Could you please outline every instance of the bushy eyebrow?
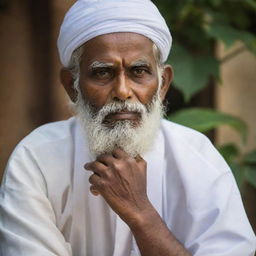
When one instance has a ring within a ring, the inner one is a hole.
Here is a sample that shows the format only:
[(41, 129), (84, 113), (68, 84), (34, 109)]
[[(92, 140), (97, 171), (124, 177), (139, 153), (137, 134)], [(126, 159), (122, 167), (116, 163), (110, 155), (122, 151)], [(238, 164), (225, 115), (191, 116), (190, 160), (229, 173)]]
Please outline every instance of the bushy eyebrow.
[[(89, 65), (88, 70), (91, 71), (92, 71), (98, 68), (111, 68), (115, 65), (111, 63), (107, 63), (98, 61), (94, 61), (93, 63)], [(146, 67), (150, 68), (151, 66), (149, 62), (143, 59), (140, 59), (135, 61), (130, 64), (131, 67)]]
[(140, 67), (145, 67), (146, 66), (147, 67), (151, 67), (150, 63), (148, 61), (141, 59), (139, 60), (137, 60), (131, 63), (131, 66)]
[(91, 71), (92, 71), (98, 68), (108, 68), (113, 67), (113, 64), (111, 63), (106, 63), (98, 61), (94, 61), (93, 63), (89, 65), (88, 70)]

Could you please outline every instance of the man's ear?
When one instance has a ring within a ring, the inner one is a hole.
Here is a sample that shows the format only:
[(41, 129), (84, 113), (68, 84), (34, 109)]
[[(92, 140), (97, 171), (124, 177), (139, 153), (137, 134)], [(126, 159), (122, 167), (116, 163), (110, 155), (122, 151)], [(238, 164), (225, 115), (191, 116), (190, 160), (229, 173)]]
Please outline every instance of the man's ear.
[(77, 97), (77, 92), (74, 88), (73, 83), (74, 85), (74, 80), (72, 74), (70, 70), (66, 68), (62, 68), (60, 72), (60, 79), (63, 86), (68, 95), (72, 102), (75, 102)]
[(162, 82), (160, 92), (160, 96), (162, 101), (164, 100), (171, 83), (173, 79), (173, 70), (171, 66), (172, 65), (165, 65), (162, 73)]

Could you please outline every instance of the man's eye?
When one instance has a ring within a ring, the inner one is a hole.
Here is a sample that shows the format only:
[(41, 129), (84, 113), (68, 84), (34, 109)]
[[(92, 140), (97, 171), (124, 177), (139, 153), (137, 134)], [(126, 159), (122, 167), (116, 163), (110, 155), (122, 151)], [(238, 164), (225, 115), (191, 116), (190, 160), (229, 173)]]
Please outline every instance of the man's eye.
[(144, 68), (133, 68), (132, 71), (132, 73), (136, 76), (140, 77), (149, 72), (148, 71), (148, 70)]
[(111, 73), (111, 70), (107, 68), (99, 68), (101, 69), (97, 69), (92, 72), (93, 76), (99, 79), (108, 79), (112, 77), (113, 73), (112, 71)]

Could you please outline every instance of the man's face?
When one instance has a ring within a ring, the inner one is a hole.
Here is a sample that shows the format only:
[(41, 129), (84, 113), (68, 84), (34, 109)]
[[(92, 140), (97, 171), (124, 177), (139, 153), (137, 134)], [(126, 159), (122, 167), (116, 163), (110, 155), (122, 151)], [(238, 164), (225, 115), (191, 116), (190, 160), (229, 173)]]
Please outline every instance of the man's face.
[[(157, 64), (152, 42), (144, 36), (132, 33), (115, 33), (97, 37), (87, 42), (83, 47), (83, 53), (80, 65), (80, 76), (75, 80), (74, 84), (77, 89), (77, 100), (74, 105), (74, 109), (85, 131), (90, 151), (95, 155), (112, 152), (115, 147), (121, 148), (132, 156), (145, 153), (150, 150), (158, 131), (162, 114), (162, 106), (161, 102), (167, 91), (172, 75), (172, 71), (170, 66), (166, 66), (161, 71)], [(61, 76), (63, 84), (71, 99), (75, 96), (72, 79), (68, 70), (62, 70)]]
[[(80, 68), (80, 88), (85, 101), (97, 111), (110, 102), (123, 102), (128, 101), (132, 103), (140, 103), (144, 105), (151, 103), (153, 97), (156, 93), (158, 88), (158, 77), (156, 61), (154, 56), (153, 47), (153, 43), (147, 38), (141, 35), (133, 33), (115, 33), (99, 36), (89, 41), (84, 45)], [(131, 120), (135, 124), (140, 121), (140, 114), (130, 111), (121, 111), (106, 116), (104, 123), (111, 124), (121, 120)]]

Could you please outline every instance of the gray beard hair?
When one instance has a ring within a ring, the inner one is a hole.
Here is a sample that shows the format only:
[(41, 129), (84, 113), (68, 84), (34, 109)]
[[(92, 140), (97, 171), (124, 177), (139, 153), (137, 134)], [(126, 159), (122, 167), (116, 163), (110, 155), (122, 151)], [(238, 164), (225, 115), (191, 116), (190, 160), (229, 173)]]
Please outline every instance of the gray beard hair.
[[(95, 157), (105, 153), (111, 153), (115, 147), (119, 147), (132, 157), (136, 157), (138, 155), (142, 155), (151, 150), (157, 136), (164, 110), (159, 94), (159, 89), (153, 97), (151, 103), (146, 105), (146, 106), (140, 103), (132, 103), (128, 101), (122, 102), (114, 101), (105, 105), (97, 112), (94, 111), (92, 106), (84, 99), (79, 86), (77, 86), (77, 101), (73, 104), (72, 108), (81, 124), (89, 145), (89, 149), (92, 155)], [(116, 121), (113, 126), (107, 127), (103, 122), (106, 116), (112, 113), (123, 110), (133, 111), (140, 113), (141, 118), (138, 126), (134, 126), (133, 122), (129, 120)], [(75, 83), (79, 82), (77, 78)]]

